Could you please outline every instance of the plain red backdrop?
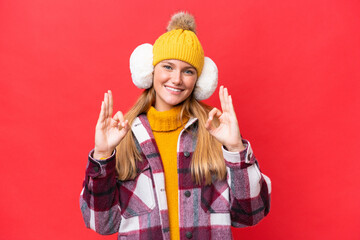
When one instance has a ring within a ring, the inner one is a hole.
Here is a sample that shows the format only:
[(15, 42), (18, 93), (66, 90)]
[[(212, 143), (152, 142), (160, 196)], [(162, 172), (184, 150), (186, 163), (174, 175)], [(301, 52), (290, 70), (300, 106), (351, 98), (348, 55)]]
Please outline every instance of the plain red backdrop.
[[(360, 83), (360, 1), (327, 0), (221, 1), (184, 1), (177, 3), (173, 1), (67, 0), (58, 1), (36, 0), (27, 1), (13, 0), (0, 0), (0, 38), (1, 120), (0, 129), (2, 158), (0, 188), (0, 238), (8, 240), (21, 239), (116, 239), (116, 235), (102, 236), (86, 228), (81, 217), (78, 201), (88, 154), (94, 144), (94, 129), (104, 91), (113, 90), (116, 110), (127, 111), (141, 92), (132, 84), (128, 64), (130, 54), (137, 45), (147, 42), (152, 43), (164, 31), (171, 14), (179, 10), (187, 10), (195, 15), (198, 26), (198, 34), (207, 55), (217, 63), (219, 70), (219, 83), (228, 87), (233, 97), (242, 135), (251, 141), (263, 172), (271, 178), (273, 190), (270, 214), (255, 227), (232, 230), (236, 239), (360, 239), (360, 192), (359, 188), (360, 162), (359, 137)], [(218, 95), (214, 94), (206, 103), (219, 106)]]

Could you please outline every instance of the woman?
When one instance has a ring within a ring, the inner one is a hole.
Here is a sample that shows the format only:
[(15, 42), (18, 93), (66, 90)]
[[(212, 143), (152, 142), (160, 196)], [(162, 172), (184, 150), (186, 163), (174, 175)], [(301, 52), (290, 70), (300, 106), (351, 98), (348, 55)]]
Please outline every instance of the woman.
[(96, 128), (95, 139), (95, 148), (90, 152), (83, 189), (80, 198), (81, 209), (86, 226), (101, 234), (110, 234), (118, 232), (118, 239), (232, 239), (231, 226), (242, 227), (257, 224), (269, 211), (271, 186), (269, 178), (261, 173), (248, 141), (241, 138), (240, 132), (231, 97), (226, 88), (220, 86), (219, 93), (222, 110), (212, 109), (199, 101), (210, 97), (217, 85), (217, 67), (209, 58), (205, 57), (200, 43), (195, 33), (195, 24), (192, 16), (183, 12), (173, 15), (167, 31), (157, 39), (154, 45), (144, 44), (135, 49), (130, 59), (130, 66), (134, 83), (139, 87), (146, 89), (135, 104), (125, 116), (119, 111), (113, 117), (113, 100), (111, 90), (105, 94)]

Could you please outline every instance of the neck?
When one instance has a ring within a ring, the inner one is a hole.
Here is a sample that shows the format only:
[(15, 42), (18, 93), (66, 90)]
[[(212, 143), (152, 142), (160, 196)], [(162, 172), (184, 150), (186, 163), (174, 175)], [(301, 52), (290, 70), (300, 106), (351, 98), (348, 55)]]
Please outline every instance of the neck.
[(157, 103), (160, 101), (155, 101), (155, 105), (154, 107), (157, 111), (161, 112), (166, 111), (168, 111), (175, 107), (177, 106), (174, 106), (165, 104), (161, 104)]

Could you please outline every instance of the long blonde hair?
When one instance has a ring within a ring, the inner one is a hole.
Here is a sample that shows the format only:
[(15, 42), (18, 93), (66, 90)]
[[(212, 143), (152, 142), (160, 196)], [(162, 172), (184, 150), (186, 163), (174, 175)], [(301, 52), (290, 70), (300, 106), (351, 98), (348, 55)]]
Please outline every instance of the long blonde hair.
[[(221, 149), (221, 144), (206, 130), (205, 125), (208, 118), (208, 114), (212, 107), (196, 100), (192, 93), (182, 104), (180, 119), (184, 117), (194, 117), (198, 118), (197, 140), (195, 149), (191, 163), (191, 175), (196, 184), (202, 184), (209, 185), (212, 181), (212, 176), (219, 180), (224, 180), (226, 176), (226, 168)], [(133, 134), (129, 132), (120, 143), (117, 147), (116, 160), (116, 168), (118, 175), (118, 179), (123, 181), (126, 180), (134, 179), (137, 173), (136, 162), (142, 160), (141, 156), (136, 146)], [(133, 106), (124, 117), (129, 121), (130, 126), (135, 118), (140, 114), (148, 111), (151, 106), (155, 103), (156, 92), (152, 86), (151, 88), (144, 91)], [(218, 125), (217, 121), (214, 125)]]

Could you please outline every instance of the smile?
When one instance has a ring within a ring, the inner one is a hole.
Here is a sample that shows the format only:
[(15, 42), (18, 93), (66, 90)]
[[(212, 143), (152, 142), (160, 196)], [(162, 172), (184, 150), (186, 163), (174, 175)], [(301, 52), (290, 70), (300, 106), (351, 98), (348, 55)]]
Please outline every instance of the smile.
[(166, 86), (165, 87), (165, 88), (171, 91), (178, 92), (184, 91), (183, 90), (170, 87)]

